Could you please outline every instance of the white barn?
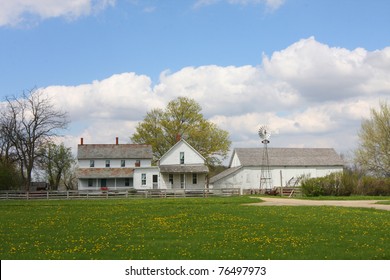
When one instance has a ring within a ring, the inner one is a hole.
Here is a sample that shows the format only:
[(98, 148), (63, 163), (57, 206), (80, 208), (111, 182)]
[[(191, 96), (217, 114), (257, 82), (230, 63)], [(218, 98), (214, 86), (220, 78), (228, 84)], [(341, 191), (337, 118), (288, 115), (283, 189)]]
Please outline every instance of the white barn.
[[(272, 182), (274, 187), (286, 186), (289, 182), (303, 175), (311, 177), (322, 177), (335, 172), (342, 172), (344, 165), (343, 161), (334, 149), (328, 148), (268, 148), (269, 166), (272, 178)], [(259, 190), (260, 186), (261, 172), (263, 161), (263, 148), (236, 148), (233, 152), (228, 169), (218, 174), (210, 179), (210, 188), (240, 188), (242, 193), (246, 190)]]

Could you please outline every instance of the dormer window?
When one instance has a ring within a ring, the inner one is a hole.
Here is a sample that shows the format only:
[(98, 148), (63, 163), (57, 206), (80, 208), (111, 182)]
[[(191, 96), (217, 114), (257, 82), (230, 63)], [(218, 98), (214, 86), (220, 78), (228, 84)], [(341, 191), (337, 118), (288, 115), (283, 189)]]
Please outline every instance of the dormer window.
[(135, 163), (135, 167), (140, 167), (141, 165), (141, 161), (140, 160), (136, 160)]
[(185, 160), (184, 152), (180, 152), (180, 164), (184, 164)]
[(105, 167), (108, 167), (106, 168), (110, 167), (110, 160), (106, 160), (105, 163)]
[(125, 160), (121, 160), (121, 167), (125, 167), (126, 165), (126, 161)]
[(91, 168), (95, 167), (95, 161), (94, 160), (90, 160), (90, 166)]

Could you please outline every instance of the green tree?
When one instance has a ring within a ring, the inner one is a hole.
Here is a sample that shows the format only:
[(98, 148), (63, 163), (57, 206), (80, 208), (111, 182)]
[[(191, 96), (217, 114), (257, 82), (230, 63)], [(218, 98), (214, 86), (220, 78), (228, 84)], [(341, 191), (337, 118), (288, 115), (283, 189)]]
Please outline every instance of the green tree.
[(62, 178), (62, 182), (66, 189), (69, 190), (77, 190), (78, 183), (76, 169), (77, 171), (77, 165), (75, 160), (70, 167), (69, 169), (65, 169)]
[(201, 112), (202, 108), (195, 100), (185, 97), (180, 97), (168, 103), (166, 110), (158, 109), (154, 109), (147, 113), (143, 121), (138, 124), (136, 131), (131, 137), (132, 143), (145, 144), (150, 144), (153, 149), (154, 159), (157, 160), (163, 156), (177, 141), (178, 134), (183, 138), (201, 154), (206, 160), (208, 165), (216, 165), (226, 158), (231, 144), (228, 132), (219, 128), (213, 123), (205, 119)]
[(0, 189), (3, 190), (19, 189), (22, 185), (22, 180), (20, 170), (18, 169), (17, 160), (15, 153), (13, 153), (13, 149), (12, 145), (4, 135), (0, 132)]
[(358, 135), (359, 137), (359, 146), (355, 152), (355, 163), (365, 171), (372, 175), (383, 177), (390, 177), (390, 106), (385, 102), (381, 102), (378, 111), (372, 108), (370, 118), (362, 121), (361, 129)]
[(65, 174), (68, 174), (71, 168), (75, 161), (70, 148), (68, 148), (62, 143), (59, 145), (53, 143), (49, 143), (43, 148), (42, 155), (40, 161), (40, 167), (45, 171), (51, 189), (58, 190), (61, 181), (64, 181)]
[(22, 183), (22, 179), (19, 171), (16, 164), (3, 158), (0, 158), (0, 189), (3, 190), (9, 190), (18, 189), (21, 187)]

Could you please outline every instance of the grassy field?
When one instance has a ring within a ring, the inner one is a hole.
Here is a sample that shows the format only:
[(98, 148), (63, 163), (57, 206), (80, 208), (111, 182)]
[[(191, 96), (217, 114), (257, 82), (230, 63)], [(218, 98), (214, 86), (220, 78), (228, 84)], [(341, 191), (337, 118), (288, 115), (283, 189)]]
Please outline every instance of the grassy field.
[(245, 197), (209, 198), (115, 200), (41, 201), (0, 201), (0, 234), (1, 242), (0, 259), (186, 259), (376, 259), (390, 259), (390, 211), (382, 211), (370, 209), (331, 207), (256, 207), (241, 204), (260, 200)]

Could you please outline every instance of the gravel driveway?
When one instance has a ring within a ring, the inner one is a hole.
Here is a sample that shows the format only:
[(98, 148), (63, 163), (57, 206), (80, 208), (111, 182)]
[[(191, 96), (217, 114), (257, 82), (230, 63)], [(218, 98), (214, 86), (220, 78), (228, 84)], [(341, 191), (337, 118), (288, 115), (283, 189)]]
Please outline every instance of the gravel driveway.
[(310, 200), (296, 199), (284, 198), (264, 197), (259, 198), (264, 202), (256, 203), (249, 204), (247, 205), (262, 206), (339, 206), (344, 207), (373, 208), (377, 209), (390, 211), (390, 205), (378, 204), (374, 204), (381, 200), (320, 200)]

